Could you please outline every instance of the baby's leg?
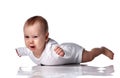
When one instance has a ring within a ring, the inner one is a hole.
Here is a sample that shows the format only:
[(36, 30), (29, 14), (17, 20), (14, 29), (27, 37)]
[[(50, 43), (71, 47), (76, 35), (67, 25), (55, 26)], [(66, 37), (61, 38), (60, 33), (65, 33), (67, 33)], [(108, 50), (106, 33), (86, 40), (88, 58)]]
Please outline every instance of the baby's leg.
[(91, 51), (83, 50), (82, 58), (82, 62), (88, 62), (93, 60), (94, 58), (103, 53), (104, 50), (100, 48), (93, 48)]
[(114, 53), (112, 51), (105, 47), (103, 47), (101, 48), (105, 50), (104, 51), (103, 54), (111, 59), (115, 58), (114, 57)]
[(90, 51), (84, 50), (82, 56), (82, 62), (87, 62), (91, 61), (96, 57), (101, 54), (103, 54), (110, 58), (111, 59), (113, 59), (113, 54), (114, 56), (113, 52), (108, 49), (104, 47), (100, 48), (94, 48)]

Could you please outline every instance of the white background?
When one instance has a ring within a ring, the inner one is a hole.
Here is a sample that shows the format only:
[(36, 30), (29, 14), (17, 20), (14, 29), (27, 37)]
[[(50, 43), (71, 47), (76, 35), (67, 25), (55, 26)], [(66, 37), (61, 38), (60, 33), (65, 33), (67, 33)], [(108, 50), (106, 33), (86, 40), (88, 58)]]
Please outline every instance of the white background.
[[(101, 56), (97, 58), (91, 63), (90, 64), (98, 66), (110, 64), (113, 64), (116, 68), (114, 69), (117, 69), (117, 65), (118, 67), (120, 63), (119, 60), (120, 52), (120, 34), (119, 36), (120, 30), (119, 28), (120, 24), (120, 1), (118, 0), (0, 0), (0, 29), (0, 72), (2, 72), (1, 76), (8, 76), (8, 77), (16, 75), (18, 67), (21, 66), (30, 66), (30, 64), (34, 64), (30, 61), (30, 59), (26, 57), (20, 58), (17, 56), (14, 49), (17, 47), (21, 47), (24, 46), (23, 31), (23, 26), (25, 21), (30, 17), (36, 15), (40, 15), (47, 19), (49, 26), (50, 37), (54, 39), (60, 43), (67, 42), (73, 42), (78, 44), (89, 50), (94, 47), (98, 47), (105, 46), (109, 48), (115, 53), (115, 57), (113, 61), (111, 61), (107, 58), (105, 56)], [(117, 75), (119, 74), (114, 74)]]

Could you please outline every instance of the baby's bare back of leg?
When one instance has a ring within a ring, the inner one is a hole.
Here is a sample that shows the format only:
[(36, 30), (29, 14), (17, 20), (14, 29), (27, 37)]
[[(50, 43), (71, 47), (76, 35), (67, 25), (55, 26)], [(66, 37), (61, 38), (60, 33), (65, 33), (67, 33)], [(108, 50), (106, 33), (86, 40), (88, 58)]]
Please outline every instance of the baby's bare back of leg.
[(101, 54), (103, 54), (111, 59), (113, 59), (113, 57), (114, 53), (108, 49), (104, 47), (100, 48), (93, 48), (91, 51), (83, 50), (82, 58), (82, 62), (88, 62), (93, 60), (93, 59)]

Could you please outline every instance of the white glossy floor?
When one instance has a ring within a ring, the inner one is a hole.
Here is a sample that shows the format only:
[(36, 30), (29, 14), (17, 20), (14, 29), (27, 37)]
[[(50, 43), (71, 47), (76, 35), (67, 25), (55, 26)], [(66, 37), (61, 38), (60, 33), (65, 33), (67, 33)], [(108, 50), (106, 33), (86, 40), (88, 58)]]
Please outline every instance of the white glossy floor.
[[(40, 66), (32, 65), (34, 66), (30, 65), (30, 64), (28, 60), (25, 61), (19, 66), (14, 74), (15, 75), (16, 72), (16, 74), (16, 78), (80, 78), (82, 77), (87, 78), (92, 77), (92, 78), (96, 77), (94, 78), (98, 77), (103, 78), (103, 77), (112, 78), (118, 77), (120, 76), (119, 72), (120, 74), (120, 70), (119, 63), (120, 63), (118, 58), (114, 57), (116, 58), (114, 60), (110, 60), (104, 56), (100, 55), (102, 56), (96, 58), (96, 59), (91, 62), (78, 64), (63, 65), (59, 66)], [(28, 64), (24, 62), (27, 62), (28, 61)], [(23, 59), (21, 60), (23, 61)]]
[(111, 76), (112, 78), (114, 71), (114, 66), (112, 65), (107, 66), (103, 67), (98, 67), (85, 65), (73, 64), (75, 65), (71, 64), (73, 65), (56, 66), (35, 66), (27, 68), (28, 67), (20, 67), (18, 71), (17, 76), (21, 78), (78, 78), (84, 76)]

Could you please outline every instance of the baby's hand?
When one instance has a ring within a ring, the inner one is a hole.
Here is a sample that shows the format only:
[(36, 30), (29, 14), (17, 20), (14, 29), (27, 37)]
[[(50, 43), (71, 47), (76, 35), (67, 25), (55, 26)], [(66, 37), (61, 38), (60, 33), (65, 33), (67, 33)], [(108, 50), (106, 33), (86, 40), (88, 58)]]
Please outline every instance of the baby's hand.
[(64, 53), (63, 49), (58, 46), (56, 46), (54, 50), (56, 53), (62, 57), (63, 57), (65, 53)]
[(18, 52), (17, 49), (15, 49), (18, 56), (21, 57)]

